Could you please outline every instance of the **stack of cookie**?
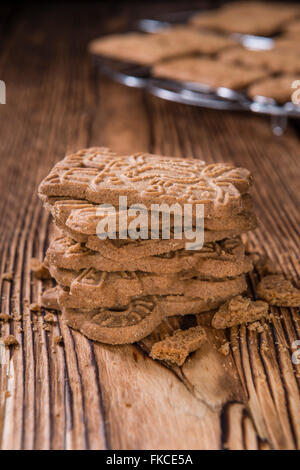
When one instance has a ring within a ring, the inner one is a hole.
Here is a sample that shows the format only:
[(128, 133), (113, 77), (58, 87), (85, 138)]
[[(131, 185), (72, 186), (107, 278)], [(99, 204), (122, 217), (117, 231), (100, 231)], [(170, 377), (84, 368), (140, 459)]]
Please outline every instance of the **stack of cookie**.
[[(118, 344), (135, 342), (148, 335), (168, 316), (198, 313), (213, 309), (246, 290), (246, 275), (252, 268), (239, 235), (256, 227), (249, 190), (252, 183), (251, 175), (247, 170), (227, 164), (207, 164), (199, 160), (172, 158), (148, 154), (118, 155), (105, 148), (89, 148), (68, 156), (56, 165), (40, 185), (39, 194), (46, 208), (51, 212), (59, 232), (52, 241), (46, 255), (46, 263), (57, 284), (58, 302), (64, 318), (69, 325), (92, 339), (112, 344)], [(196, 208), (201, 206), (204, 225), (203, 246), (196, 249), (187, 249), (187, 235), (183, 228), (180, 237), (175, 222), (175, 213), (169, 218), (170, 226), (169, 237), (165, 237), (163, 212), (172, 205), (183, 209), (189, 205), (192, 209), (192, 226), (197, 228)], [(141, 207), (147, 211), (139, 221), (139, 237), (132, 237), (130, 222), (136, 223), (131, 211), (142, 211)], [(157, 232), (152, 232), (150, 212), (153, 208), (159, 206), (161, 212)], [(109, 209), (104, 224), (103, 207)], [(120, 205), (121, 198), (126, 198), (126, 208)], [(129, 222), (125, 231), (123, 223), (125, 219)]]

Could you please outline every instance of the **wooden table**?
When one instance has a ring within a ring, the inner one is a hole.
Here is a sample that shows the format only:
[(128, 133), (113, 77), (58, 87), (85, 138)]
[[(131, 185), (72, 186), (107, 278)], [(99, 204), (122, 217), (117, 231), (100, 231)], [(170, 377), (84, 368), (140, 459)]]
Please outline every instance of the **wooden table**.
[[(1, 8), (1, 32), (0, 77), (7, 85), (7, 104), (0, 107), (0, 182), (1, 188), (0, 273), (14, 271), (13, 281), (1, 281), (1, 313), (12, 313), (15, 320), (1, 325), (1, 338), (13, 333), (19, 341), (19, 348), (1, 349), (0, 402), (0, 442), (3, 449), (292, 449), (300, 448), (300, 368), (292, 362), (292, 343), (300, 337), (300, 318), (297, 309), (272, 309), (274, 316), (263, 332), (251, 331), (246, 325), (217, 333), (207, 328), (209, 339), (207, 346), (193, 354), (182, 367), (169, 368), (148, 358), (149, 339), (137, 345), (114, 347), (94, 343), (66, 327), (58, 314), (56, 323), (47, 330), (44, 315), (37, 316), (29, 312), (28, 303), (38, 302), (43, 283), (31, 277), (30, 262), (32, 257), (43, 258), (48, 242), (50, 220), (37, 197), (37, 185), (53, 165), (66, 153), (86, 146), (105, 145), (124, 152), (148, 151), (177, 156), (194, 157), (211, 162), (229, 161), (251, 169), (255, 178), (254, 200), (260, 226), (248, 239), (250, 250), (268, 254), (280, 270), (296, 279), (300, 275), (299, 252), (299, 197), (300, 155), (299, 134), (292, 124), (281, 138), (272, 136), (269, 118), (200, 109), (165, 102), (138, 91), (100, 79), (92, 68), (86, 53), (87, 41), (105, 31), (122, 28), (133, 11), (138, 15), (146, 14), (145, 6), (135, 4), (112, 11), (98, 4), (72, 5), (16, 10), (9, 7)], [(231, 342), (230, 355), (224, 356), (217, 350), (226, 339)], [(183, 325), (194, 325), (199, 319), (188, 316)], [(63, 335), (64, 347), (55, 345), (54, 338)], [(176, 319), (164, 327), (173, 329), (180, 322)]]

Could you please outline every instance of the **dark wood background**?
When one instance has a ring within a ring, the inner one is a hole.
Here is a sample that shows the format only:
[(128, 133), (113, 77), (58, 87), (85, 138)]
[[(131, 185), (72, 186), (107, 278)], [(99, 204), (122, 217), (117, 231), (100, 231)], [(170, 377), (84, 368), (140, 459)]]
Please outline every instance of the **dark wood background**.
[[(182, 368), (169, 368), (148, 358), (149, 340), (133, 346), (113, 347), (93, 343), (64, 326), (58, 314), (55, 325), (49, 327), (43, 317), (29, 312), (28, 303), (38, 301), (43, 283), (34, 279), (30, 271), (30, 257), (43, 258), (48, 241), (50, 222), (37, 197), (37, 186), (52, 166), (68, 152), (92, 145), (106, 145), (123, 152), (148, 151), (178, 156), (195, 157), (211, 162), (229, 161), (251, 169), (255, 178), (254, 200), (260, 226), (248, 239), (250, 249), (269, 255), (281, 271), (299, 281), (299, 207), (300, 141), (296, 125), (292, 123), (282, 137), (273, 137), (268, 117), (198, 109), (165, 102), (137, 90), (126, 88), (99, 77), (91, 65), (86, 50), (88, 41), (104, 32), (124, 30), (134, 18), (182, 7), (175, 3), (161, 4), (138, 2), (111, 6), (101, 3), (0, 6), (0, 77), (7, 85), (7, 104), (0, 107), (0, 273), (14, 271), (13, 282), (1, 280), (1, 313), (12, 313), (15, 321), (1, 325), (1, 339), (13, 332), (21, 346), (10, 351), (0, 346), (0, 441), (2, 449), (223, 449), (294, 449), (300, 447), (300, 422), (299, 367), (292, 363), (292, 342), (300, 338), (299, 312), (295, 309), (271, 310), (276, 314), (261, 334), (244, 326), (217, 333), (208, 330), (210, 340), (206, 350), (195, 352)], [(231, 342), (230, 356), (224, 357), (218, 351), (219, 346), (228, 338)], [(54, 341), (56, 335), (63, 335), (64, 347), (57, 346)], [(165, 327), (176, 327), (176, 319)], [(198, 319), (185, 319), (193, 325)]]

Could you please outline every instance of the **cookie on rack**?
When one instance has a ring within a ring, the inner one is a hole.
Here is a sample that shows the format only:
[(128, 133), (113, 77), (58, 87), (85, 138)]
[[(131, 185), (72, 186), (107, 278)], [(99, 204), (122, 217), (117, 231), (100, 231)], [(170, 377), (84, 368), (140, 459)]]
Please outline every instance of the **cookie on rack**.
[(213, 59), (198, 57), (183, 57), (158, 64), (153, 67), (153, 75), (157, 77), (175, 80), (177, 81), (190, 83), (209, 86), (213, 90), (220, 87), (224, 87), (234, 90), (240, 90), (245, 88), (249, 85), (257, 80), (262, 78), (267, 75), (266, 71), (254, 67), (250, 69), (236, 65), (229, 64)]

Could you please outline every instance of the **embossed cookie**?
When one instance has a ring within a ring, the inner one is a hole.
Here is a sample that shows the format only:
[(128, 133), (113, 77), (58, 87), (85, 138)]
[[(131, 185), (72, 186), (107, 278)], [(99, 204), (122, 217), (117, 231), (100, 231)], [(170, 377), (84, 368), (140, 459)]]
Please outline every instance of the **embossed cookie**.
[[(298, 59), (299, 55), (298, 51), (280, 48), (276, 48), (269, 50), (248, 50), (239, 46), (220, 53), (219, 58), (221, 62), (227, 65), (231, 64), (231, 66), (241, 66), (246, 69), (253, 68), (257, 70), (265, 71), (265, 76), (267, 71), (271, 72), (292, 74), (300, 72), (300, 64)], [(256, 77), (260, 79), (264, 77)]]
[(197, 57), (185, 57), (166, 61), (153, 67), (153, 75), (157, 77), (175, 80), (185, 82), (195, 83), (207, 85), (213, 89), (223, 87), (235, 90), (243, 89), (253, 82), (266, 76), (266, 72), (258, 68), (247, 68), (236, 65), (229, 65), (224, 62), (217, 61), (212, 59)]
[(187, 273), (160, 274), (140, 272), (109, 272), (97, 271), (91, 268), (80, 272), (61, 269), (50, 265), (49, 267), (51, 274), (60, 285), (69, 287), (71, 289), (63, 290), (59, 290), (59, 303), (64, 306), (75, 308), (92, 308), (101, 306), (108, 307), (115, 307), (127, 304), (135, 297), (149, 295), (185, 295), (189, 297), (195, 297), (203, 299), (208, 299), (220, 296), (227, 298), (242, 292), (246, 289), (246, 283), (244, 274), (233, 279), (229, 279), (216, 281), (208, 280), (204, 280), (196, 273), (191, 272)]
[(109, 35), (91, 41), (89, 45), (89, 51), (93, 54), (133, 63), (137, 63), (146, 65), (150, 65), (162, 60), (169, 58), (198, 52), (212, 54), (220, 50), (233, 44), (231, 39), (212, 33), (203, 33), (191, 27), (185, 26), (177, 26), (162, 30), (153, 34), (133, 33)]
[(200, 326), (196, 326), (185, 330), (176, 330), (173, 335), (162, 340), (154, 344), (151, 349), (150, 356), (154, 359), (170, 362), (179, 366), (183, 365), (188, 355), (198, 349), (207, 339), (204, 328)]
[(203, 28), (209, 28), (226, 32), (246, 34), (262, 35), (266, 36), (271, 35), (281, 30), (285, 22), (294, 18), (295, 15), (299, 15), (299, 6), (285, 3), (277, 3), (251, 2), (238, 2), (227, 4), (220, 8), (212, 11), (197, 14), (192, 17), (191, 22), (195, 26)]
[(300, 290), (293, 286), (292, 282), (286, 279), (281, 275), (270, 275), (263, 278), (257, 287), (257, 292), (259, 297), (267, 302), (271, 305), (286, 307), (300, 307)]
[(248, 88), (247, 93), (251, 98), (258, 99), (258, 97), (262, 97), (271, 98), (281, 104), (291, 101), (293, 92), (296, 90), (292, 88), (292, 84), (300, 79), (295, 75), (285, 75), (280, 77), (268, 78), (256, 83)]
[(239, 238), (231, 239), (226, 239), (220, 242), (214, 242), (206, 244), (200, 251), (183, 250), (179, 250), (165, 254), (142, 258), (126, 260), (112, 260), (102, 255), (101, 253), (90, 250), (83, 245), (75, 242), (71, 239), (62, 235), (53, 239), (47, 251), (47, 258), (50, 264), (69, 270), (81, 270), (87, 268), (92, 268), (102, 271), (141, 271), (157, 273), (170, 273), (177, 272), (194, 271), (205, 277), (217, 278), (234, 277), (244, 273), (249, 272), (252, 268), (252, 264), (250, 258), (245, 256), (243, 244)]
[(228, 217), (240, 212), (242, 203), (242, 195), (248, 192), (252, 183), (252, 177), (248, 170), (241, 168), (237, 168), (229, 164), (210, 164), (194, 159), (175, 158), (146, 154), (137, 154), (129, 156), (125, 156), (114, 154), (107, 148), (96, 148), (84, 149), (67, 157), (56, 165), (47, 177), (40, 183), (39, 192), (42, 199), (52, 196), (57, 197), (61, 196), (78, 199), (84, 199), (90, 202), (110, 204), (118, 208), (119, 196), (127, 196), (127, 205), (142, 203), (149, 207), (153, 204), (165, 203), (169, 204), (178, 203), (204, 204), (205, 217)]
[(90, 339), (101, 342), (111, 344), (121, 344), (132, 343), (140, 340), (148, 335), (161, 323), (163, 316), (161, 311), (159, 298), (151, 297), (146, 297), (133, 300), (130, 304), (123, 308), (118, 310), (102, 308), (92, 310), (82, 309), (71, 309), (63, 308), (62, 311), (65, 322), (71, 327), (79, 331)]
[[(98, 205), (82, 200), (74, 200), (49, 198), (51, 199), (45, 201), (45, 206), (51, 213), (55, 221), (56, 225), (67, 228), (80, 233), (88, 235), (93, 235), (99, 232), (98, 223), (105, 219), (113, 221), (117, 233), (120, 233), (119, 219), (125, 217), (129, 224), (134, 219), (135, 215), (131, 216), (128, 211), (117, 212), (110, 216), (99, 214)], [(204, 218), (204, 229), (212, 231), (234, 230), (241, 232), (251, 230), (256, 227), (256, 220), (255, 215), (251, 212), (252, 208), (252, 199), (249, 194), (245, 194), (241, 199), (241, 212), (228, 218)], [(145, 216), (145, 224), (148, 228), (148, 232), (151, 233), (151, 217)], [(170, 227), (174, 228), (174, 214), (170, 213)], [(162, 214), (158, 212), (159, 218), (159, 228), (161, 231), (162, 223)], [(196, 221), (194, 216), (193, 225), (195, 227)]]
[(212, 326), (217, 329), (223, 329), (234, 326), (244, 323), (251, 323), (256, 321), (267, 316), (269, 307), (267, 303), (262, 301), (253, 301), (249, 298), (240, 295), (229, 300), (219, 308), (219, 309), (215, 314), (212, 320)]

